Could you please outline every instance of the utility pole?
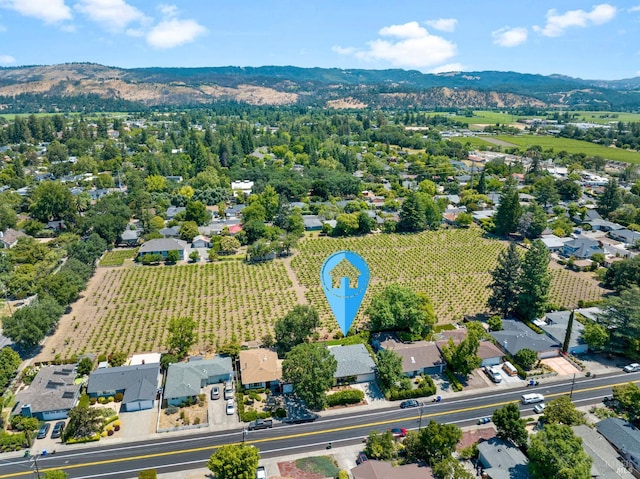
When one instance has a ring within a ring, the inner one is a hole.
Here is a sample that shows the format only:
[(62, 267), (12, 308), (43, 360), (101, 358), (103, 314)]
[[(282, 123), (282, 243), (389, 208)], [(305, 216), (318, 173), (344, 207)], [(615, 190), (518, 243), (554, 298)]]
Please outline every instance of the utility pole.
[(423, 412), (425, 405), (421, 403), (420, 408), (419, 426), (419, 431), (421, 431), (422, 426)]
[(569, 396), (571, 400), (574, 388), (576, 375), (574, 372), (571, 388), (570, 394)]
[(242, 442), (244, 445), (246, 438), (246, 437), (248, 433), (247, 429), (244, 429), (243, 427), (242, 436)]
[(37, 461), (38, 454), (35, 454), (31, 457), (33, 457), (34, 468), (36, 473), (37, 479), (39, 479), (41, 478)]

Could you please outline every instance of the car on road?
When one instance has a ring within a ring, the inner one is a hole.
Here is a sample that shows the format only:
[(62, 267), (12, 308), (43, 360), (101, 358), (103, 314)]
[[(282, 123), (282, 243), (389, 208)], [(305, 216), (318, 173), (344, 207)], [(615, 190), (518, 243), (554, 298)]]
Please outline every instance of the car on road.
[(633, 363), (628, 365), (623, 368), (623, 371), (628, 372), (626, 373), (636, 372), (640, 371), (640, 363)]
[(359, 465), (367, 461), (368, 459), (368, 458), (364, 452), (360, 452), (357, 456), (356, 460), (356, 464)]
[(539, 414), (543, 413), (546, 407), (546, 405), (543, 401), (542, 403), (537, 404), (533, 407), (533, 411), (538, 414)]
[(414, 399), (410, 399), (401, 402), (400, 407), (401, 409), (417, 407), (420, 405), (418, 401)]
[(226, 407), (226, 413), (227, 415), (231, 415), (235, 414), (235, 404), (233, 399), (229, 399), (227, 402)]
[(217, 386), (213, 386), (213, 387), (211, 390), (211, 400), (216, 400), (220, 398), (220, 388)]
[(393, 428), (389, 430), (392, 434), (394, 438), (406, 437), (407, 431), (405, 428)]
[(40, 428), (37, 435), (37, 439), (45, 439), (50, 429), (50, 424), (48, 423), (44, 423)]
[(65, 421), (59, 421), (54, 424), (54, 427), (51, 434), (51, 438), (53, 439), (60, 438), (64, 429), (65, 425)]
[(481, 425), (482, 424), (486, 424), (491, 422), (491, 418), (489, 417), (483, 417), (478, 419), (477, 424)]

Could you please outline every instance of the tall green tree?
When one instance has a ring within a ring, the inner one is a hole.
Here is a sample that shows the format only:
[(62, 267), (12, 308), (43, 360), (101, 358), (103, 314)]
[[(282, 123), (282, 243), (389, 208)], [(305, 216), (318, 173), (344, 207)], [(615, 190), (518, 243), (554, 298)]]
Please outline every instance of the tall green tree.
[(190, 201), (186, 204), (185, 211), (185, 221), (192, 221), (196, 223), (196, 225), (200, 226), (208, 224), (211, 218), (211, 213), (207, 209), (205, 204), (200, 201)]
[(58, 182), (48, 181), (44, 181), (35, 188), (31, 196), (31, 206), (30, 210), (32, 217), (46, 224), (49, 220), (64, 220), (70, 222), (74, 221), (76, 214), (76, 210), (73, 197), (69, 189), (64, 185)]
[(311, 336), (320, 323), (318, 312), (314, 307), (306, 305), (296, 305), (293, 309), (282, 318), (277, 320), (275, 324), (275, 339), (277, 352), (282, 357), (295, 346), (304, 342)]
[(101, 409), (91, 408), (84, 404), (80, 404), (70, 410), (68, 414), (69, 419), (63, 433), (63, 437), (65, 441), (71, 438), (87, 438), (97, 434), (101, 431), (104, 419)]
[(547, 215), (545, 211), (541, 206), (534, 202), (533, 201), (525, 210), (520, 218), (518, 225), (518, 232), (526, 238), (530, 239), (537, 238), (544, 231), (548, 224), (547, 221)]
[(371, 431), (367, 437), (364, 452), (368, 458), (380, 460), (390, 460), (395, 457), (397, 448), (396, 442), (391, 431), (387, 431), (383, 433), (379, 433), (378, 431)]
[(29, 349), (39, 344), (49, 332), (57, 323), (65, 308), (56, 302), (53, 298), (43, 295), (31, 304), (17, 310), (10, 316), (2, 319), (3, 330), (3, 334), (14, 341), (15, 343), (24, 348)]
[(609, 334), (609, 342), (608, 347), (611, 352), (628, 355), (635, 358), (640, 357), (640, 287), (634, 286), (621, 292), (619, 296), (610, 296), (603, 304), (604, 313), (598, 317), (598, 323), (605, 327)]
[(480, 366), (481, 360), (477, 353), (480, 342), (481, 334), (477, 327), (471, 327), (467, 329), (467, 334), (465, 338), (457, 344), (454, 342), (453, 338), (449, 338), (448, 344), (442, 348), (442, 354), (449, 368), (455, 372), (464, 376), (468, 376), (472, 371)]
[(609, 343), (609, 333), (605, 327), (595, 322), (588, 322), (584, 327), (582, 335), (583, 339), (590, 349), (597, 351), (602, 349)]
[(526, 446), (528, 439), (528, 434), (526, 428), (526, 421), (521, 418), (520, 411), (517, 403), (510, 403), (494, 411), (492, 418), (493, 422), (497, 428), (498, 436), (504, 439), (508, 439), (518, 446)]
[(622, 205), (622, 194), (617, 181), (615, 178), (611, 178), (604, 188), (602, 194), (598, 197), (597, 202), (598, 211), (604, 216), (606, 217)]
[(372, 298), (370, 305), (367, 310), (370, 320), (370, 327), (371, 331), (400, 330), (407, 331), (416, 339), (423, 339), (428, 333), (431, 327), (436, 321), (431, 302), (425, 295), (417, 294), (411, 290), (398, 284), (391, 284), (380, 293)]
[(544, 176), (537, 180), (534, 184), (535, 195), (538, 202), (546, 208), (548, 206), (557, 204), (559, 200), (559, 196), (553, 176)]
[(462, 432), (460, 428), (453, 424), (441, 424), (431, 419), (428, 424), (418, 432), (411, 431), (407, 436), (405, 440), (405, 447), (409, 456), (419, 460), (425, 461), (432, 465), (437, 463), (450, 457), (455, 450), (456, 445), (462, 437)]
[(408, 232), (418, 232), (426, 229), (425, 205), (421, 202), (417, 193), (414, 193), (407, 196), (402, 204), (402, 208), (399, 214), (400, 220), (398, 224), (398, 230)]
[(283, 363), (283, 378), (287, 381), (292, 383), (293, 389), (297, 396), (305, 402), (309, 408), (319, 410), (324, 408), (327, 400), (326, 393), (334, 384), (334, 375), (337, 370), (337, 361), (325, 346), (318, 343), (303, 343), (296, 346), (288, 352)]
[(544, 244), (541, 240), (535, 240), (531, 245), (524, 258), (518, 284), (519, 292), (516, 309), (520, 318), (531, 320), (541, 316), (545, 311), (551, 280), (551, 276), (548, 270), (549, 260), (549, 253)]
[(388, 390), (399, 380), (402, 373), (402, 359), (395, 351), (387, 349), (380, 349), (376, 355), (376, 363), (377, 375), (383, 389)]
[(170, 320), (168, 328), (169, 335), (168, 342), (169, 349), (175, 353), (180, 358), (185, 357), (192, 345), (196, 343), (197, 337), (196, 331), (197, 325), (195, 320), (191, 318), (181, 317), (175, 317)]
[(500, 235), (506, 235), (517, 231), (518, 225), (522, 211), (519, 200), (519, 196), (516, 183), (513, 178), (509, 178), (506, 182), (502, 190), (500, 197), (500, 201), (494, 218), (495, 226), (495, 231)]
[(255, 479), (259, 461), (259, 449), (253, 446), (242, 444), (228, 444), (220, 447), (210, 457), (207, 463), (207, 468), (212, 471), (217, 479)]
[(548, 402), (544, 412), (548, 423), (553, 424), (564, 424), (570, 426), (585, 424), (584, 413), (578, 411), (569, 396), (561, 396)]
[(563, 342), (562, 351), (567, 354), (569, 348), (572, 331), (574, 322), (575, 312), (576, 311), (572, 310), (569, 318), (567, 328), (565, 333), (565, 337)]
[(592, 458), (584, 451), (581, 439), (575, 435), (569, 426), (561, 424), (549, 424), (532, 437), (528, 452), (530, 462), (529, 467), (534, 479), (591, 479)]
[(497, 267), (491, 272), (492, 278), (492, 282), (489, 286), (491, 292), (488, 302), (489, 308), (493, 311), (499, 311), (503, 317), (507, 317), (515, 311), (517, 304), (517, 300), (520, 292), (518, 282), (521, 272), (522, 263), (515, 242), (510, 242), (508, 248), (499, 254)]

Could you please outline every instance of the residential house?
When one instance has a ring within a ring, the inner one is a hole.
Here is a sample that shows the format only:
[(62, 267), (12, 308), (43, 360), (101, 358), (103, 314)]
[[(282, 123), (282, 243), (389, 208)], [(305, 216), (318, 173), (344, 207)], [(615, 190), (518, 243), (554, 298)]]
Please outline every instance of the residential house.
[(164, 238), (178, 238), (179, 236), (179, 226), (175, 225), (177, 226), (167, 227), (163, 228), (158, 231)]
[(589, 224), (594, 231), (602, 231), (609, 232), (624, 229), (622, 225), (600, 218), (596, 218), (585, 222), (587, 224)]
[(237, 196), (239, 191), (240, 192), (248, 196), (251, 194), (252, 189), (254, 185), (254, 182), (249, 180), (242, 180), (240, 181), (232, 181), (231, 186), (234, 196)]
[(582, 444), (585, 451), (593, 460), (591, 471), (591, 477), (601, 479), (628, 479), (630, 473), (619, 459), (619, 455), (606, 439), (589, 426), (583, 425), (572, 426), (574, 434), (582, 439)]
[(322, 230), (323, 223), (317, 215), (302, 215), (304, 226), (305, 231), (318, 231)]
[(212, 359), (193, 359), (188, 362), (183, 362), (171, 364), (168, 369), (163, 393), (164, 399), (168, 405), (179, 405), (190, 400), (195, 399), (197, 395), (201, 393), (202, 388), (210, 384), (221, 383), (230, 380), (233, 376), (233, 369), (231, 357), (216, 356)]
[(211, 241), (209, 237), (202, 235), (197, 235), (197, 236), (193, 238), (192, 244), (191, 247), (194, 248), (211, 248)]
[[(553, 340), (563, 345), (567, 330), (571, 311), (555, 311), (546, 314), (543, 321), (538, 326)], [(584, 329), (584, 325), (574, 318), (569, 341), (568, 352), (571, 354), (582, 354), (588, 352), (588, 346), (582, 337)]]
[(120, 392), (123, 396), (120, 411), (129, 412), (154, 408), (161, 382), (160, 367), (158, 363), (98, 369), (90, 374), (87, 387), (87, 394), (91, 397), (97, 398), (104, 397), (113, 397)]
[(601, 421), (596, 424), (596, 429), (615, 449), (621, 457), (627, 461), (635, 469), (636, 473), (640, 473), (640, 431), (629, 422), (616, 417), (617, 418), (608, 418)]
[(75, 384), (76, 374), (76, 364), (65, 365), (43, 366), (38, 372), (31, 384), (25, 389), (16, 394), (16, 403), (13, 410), (12, 415), (21, 415), (25, 417), (34, 417), (43, 421), (66, 419), (70, 410), (77, 404), (79, 398), (81, 385)]
[(235, 205), (228, 206), (225, 210), (225, 214), (226, 218), (237, 218), (241, 216), (242, 212), (242, 210), (247, 206), (244, 204), (233, 204)]
[(355, 345), (335, 346), (328, 348), (337, 361), (337, 369), (334, 375), (337, 384), (341, 384), (371, 382), (375, 380), (375, 364), (364, 344), (353, 344)]
[(496, 437), (485, 441), (478, 442), (478, 460), (484, 469), (488, 479), (526, 479), (531, 478), (528, 466), (528, 460), (521, 450), (510, 442), (501, 439)]
[(609, 232), (609, 237), (615, 240), (623, 243), (629, 247), (632, 247), (637, 244), (640, 240), (640, 232), (629, 230), (625, 228)]
[[(501, 364), (504, 354), (492, 341), (480, 341), (477, 354), (481, 361), (480, 367), (489, 366), (495, 366)], [(441, 352), (451, 337), (455, 344), (459, 344), (467, 335), (467, 328), (458, 328), (458, 329), (440, 332), (443, 339), (436, 342), (436, 344)]]
[(595, 240), (581, 236), (565, 243), (562, 249), (562, 255), (568, 257), (574, 257), (578, 259), (589, 259), (594, 254), (599, 253), (603, 254), (604, 250), (600, 246), (599, 242)]
[(127, 229), (120, 235), (119, 244), (129, 246), (134, 246), (138, 244), (140, 238), (138, 230)]
[(5, 248), (11, 248), (15, 246), (21, 237), (27, 237), (27, 235), (21, 231), (12, 228), (8, 228), (5, 232), (0, 232), (0, 247)]
[(166, 216), (168, 220), (174, 219), (177, 214), (186, 210), (186, 207), (169, 206), (166, 211)]
[(488, 333), (493, 337), (503, 350), (513, 356), (522, 349), (528, 348), (536, 352), (539, 359), (559, 356), (561, 346), (560, 342), (551, 338), (545, 334), (539, 334), (535, 332), (523, 323), (517, 320), (506, 319), (502, 321), (503, 329), (500, 331), (495, 331)]
[(186, 242), (181, 240), (165, 238), (166, 239), (153, 239), (146, 242), (139, 248), (138, 255), (141, 257), (152, 254), (158, 254), (165, 258), (166, 258), (169, 251), (178, 251), (179, 257), (182, 260), (185, 256), (185, 250), (187, 246)]
[(438, 348), (434, 342), (420, 341), (405, 343), (398, 340), (395, 335), (388, 333), (376, 333), (372, 341), (377, 350), (392, 350), (402, 358), (402, 374), (408, 377), (414, 377), (420, 374), (438, 374), (442, 372), (445, 363)]
[(273, 388), (279, 386), (282, 376), (282, 365), (275, 352), (269, 349), (263, 348), (255, 348), (257, 349), (240, 350), (238, 360), (240, 381), (243, 387), (248, 388)]
[(389, 462), (377, 460), (366, 460), (357, 466), (350, 471), (354, 479), (436, 479), (432, 472), (430, 467), (414, 463), (397, 466)]
[(544, 244), (549, 252), (556, 253), (562, 251), (565, 243), (571, 241), (571, 238), (562, 238), (552, 234), (546, 235), (541, 236), (541, 240)]

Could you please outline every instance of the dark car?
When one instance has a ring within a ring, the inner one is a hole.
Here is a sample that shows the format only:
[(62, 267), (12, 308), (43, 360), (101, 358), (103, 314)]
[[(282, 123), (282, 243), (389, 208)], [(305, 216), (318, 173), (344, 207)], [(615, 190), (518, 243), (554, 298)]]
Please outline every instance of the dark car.
[(492, 421), (490, 417), (483, 417), (479, 419), (478, 418), (477, 424), (486, 424)]
[(364, 452), (360, 452), (357, 457), (356, 460), (356, 464), (359, 465), (367, 461), (368, 459), (368, 458)]
[(414, 399), (410, 399), (410, 400), (401, 401), (400, 408), (408, 408), (417, 407), (419, 406), (419, 402), (418, 401)]
[(50, 424), (48, 423), (44, 423), (39, 430), (37, 435), (37, 439), (42, 439), (46, 438), (50, 428)]
[(60, 438), (63, 430), (65, 426), (65, 422), (63, 421), (60, 421), (56, 422), (52, 431), (51, 436), (52, 439)]

